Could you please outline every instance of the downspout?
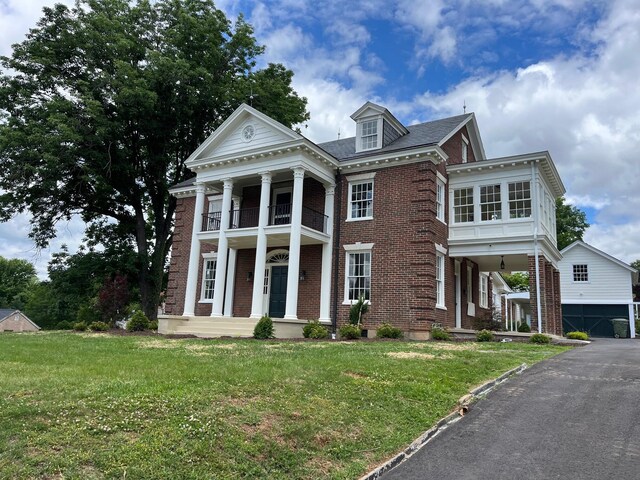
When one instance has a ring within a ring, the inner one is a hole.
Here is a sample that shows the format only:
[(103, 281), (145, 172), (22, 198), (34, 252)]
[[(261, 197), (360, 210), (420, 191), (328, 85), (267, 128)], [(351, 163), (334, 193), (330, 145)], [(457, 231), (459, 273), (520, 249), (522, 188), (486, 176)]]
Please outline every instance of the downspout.
[(535, 263), (536, 285), (536, 299), (537, 313), (538, 333), (542, 333), (542, 319), (541, 308), (539, 268), (539, 259), (538, 236), (539, 210), (537, 176), (537, 170), (535, 165), (532, 161), (532, 177), (533, 189), (532, 187), (533, 194), (532, 199), (535, 203), (535, 214), (534, 237), (534, 253)]
[(337, 331), (337, 320), (338, 298), (339, 269), (340, 247), (341, 218), (342, 206), (342, 177), (339, 171), (336, 175), (336, 200), (334, 210), (334, 242), (333, 251), (334, 255), (333, 282), (333, 294), (332, 317), (332, 332), (334, 339)]

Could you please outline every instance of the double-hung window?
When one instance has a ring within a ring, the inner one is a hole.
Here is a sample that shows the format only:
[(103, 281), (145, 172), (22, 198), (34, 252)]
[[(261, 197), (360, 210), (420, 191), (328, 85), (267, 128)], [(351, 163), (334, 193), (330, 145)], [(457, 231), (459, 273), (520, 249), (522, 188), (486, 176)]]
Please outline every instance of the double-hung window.
[(215, 257), (207, 256), (204, 259), (202, 279), (202, 288), (201, 301), (207, 302), (213, 300), (215, 283), (215, 278), (217, 262)]
[(500, 184), (495, 185), (480, 186), (480, 200), (481, 220), (484, 221), (501, 220), (501, 199)]
[(373, 244), (356, 244), (354, 245), (345, 245), (346, 253), (345, 303), (352, 303), (357, 301), (362, 297), (366, 300), (371, 300), (371, 248)]
[(349, 214), (348, 219), (369, 219), (373, 217), (373, 179), (368, 180), (349, 183)]
[(589, 282), (588, 273), (588, 264), (573, 264), (573, 282)]
[(474, 222), (473, 186), (466, 188), (462, 188), (454, 190), (454, 222), (457, 223)]
[(481, 308), (488, 308), (488, 276), (485, 274), (480, 274), (480, 296), (479, 303)]
[(445, 255), (439, 252), (436, 252), (436, 307), (445, 308), (445, 298), (444, 294), (445, 284), (445, 276), (444, 263)]
[(524, 218), (531, 217), (532, 208), (531, 207), (531, 189), (529, 181), (522, 181), (508, 184), (509, 194), (509, 208), (510, 218)]
[(439, 178), (437, 178), (436, 185), (436, 218), (445, 223), (445, 183)]
[(378, 148), (378, 119), (370, 120), (361, 123), (361, 150), (368, 150)]

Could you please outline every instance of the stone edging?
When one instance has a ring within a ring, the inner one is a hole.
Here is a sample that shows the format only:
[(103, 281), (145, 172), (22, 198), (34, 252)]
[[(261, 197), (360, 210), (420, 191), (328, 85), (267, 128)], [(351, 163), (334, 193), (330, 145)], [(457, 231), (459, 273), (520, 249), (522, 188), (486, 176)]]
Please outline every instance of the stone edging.
[(423, 433), (406, 448), (380, 466), (361, 477), (359, 480), (375, 480), (385, 473), (394, 468), (414, 454), (440, 433), (454, 423), (461, 419), (468, 410), (471, 404), (475, 402), (494, 388), (505, 381), (510, 377), (514, 375), (519, 374), (529, 366), (524, 363), (519, 366), (506, 372), (495, 379), (488, 382), (470, 391), (468, 395), (463, 396), (458, 402), (459, 406), (456, 412), (452, 413), (441, 419), (430, 429)]

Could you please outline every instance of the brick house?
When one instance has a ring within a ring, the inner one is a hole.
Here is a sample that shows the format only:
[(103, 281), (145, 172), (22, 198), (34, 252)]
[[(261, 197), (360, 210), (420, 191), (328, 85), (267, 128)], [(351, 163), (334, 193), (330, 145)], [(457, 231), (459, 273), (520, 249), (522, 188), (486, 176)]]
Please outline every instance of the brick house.
[(12, 309), (0, 309), (0, 332), (32, 332), (39, 331), (41, 328), (28, 318), (25, 314), (18, 310)]
[(241, 105), (185, 162), (197, 176), (172, 188), (177, 204), (165, 315), (159, 316), (160, 333), (192, 333), (200, 335), (250, 335), (258, 318), (267, 313), (275, 320), (277, 337), (300, 337), (303, 324), (315, 318), (334, 328), (346, 322), (350, 304), (362, 295), (371, 303), (364, 324), (371, 334), (382, 321), (400, 327), (411, 338), (427, 338), (434, 321), (452, 329), (471, 329), (473, 318), (492, 313), (491, 271), (530, 271), (534, 330), (561, 334), (561, 322), (557, 265), (560, 255), (555, 245), (555, 199), (565, 191), (548, 151), (495, 159), (486, 159), (475, 116), (471, 113), (405, 127), (388, 110), (369, 101), (351, 116), (356, 124), (356, 137), (316, 144), (247, 105)]

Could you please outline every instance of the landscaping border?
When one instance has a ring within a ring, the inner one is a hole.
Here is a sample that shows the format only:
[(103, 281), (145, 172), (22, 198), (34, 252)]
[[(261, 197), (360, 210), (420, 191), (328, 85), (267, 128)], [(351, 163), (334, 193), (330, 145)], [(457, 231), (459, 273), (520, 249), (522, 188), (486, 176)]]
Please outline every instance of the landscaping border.
[(394, 468), (410, 457), (428, 443), (440, 433), (463, 417), (472, 404), (488, 393), (497, 386), (509, 379), (511, 376), (519, 374), (529, 366), (525, 363), (508, 371), (496, 378), (485, 383), (480, 386), (473, 389), (459, 400), (456, 411), (439, 420), (433, 427), (423, 433), (406, 448), (383, 464), (358, 479), (360, 480), (377, 480), (385, 473)]

